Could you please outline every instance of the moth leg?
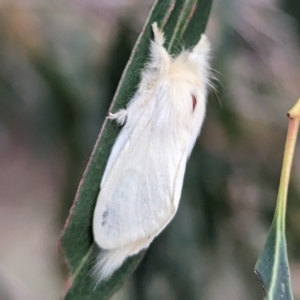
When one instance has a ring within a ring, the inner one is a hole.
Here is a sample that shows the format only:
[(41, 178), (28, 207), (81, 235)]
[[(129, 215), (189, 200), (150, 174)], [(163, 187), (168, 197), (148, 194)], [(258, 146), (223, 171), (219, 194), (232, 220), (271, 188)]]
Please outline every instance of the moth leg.
[(119, 125), (123, 125), (125, 123), (127, 116), (127, 110), (123, 109), (120, 109), (118, 112), (114, 113), (109, 113), (109, 114), (108, 118), (113, 120), (117, 120), (116, 121)]
[(206, 82), (209, 82), (210, 77), (211, 79), (210, 72), (210, 68), (209, 64), (210, 58), (210, 44), (205, 34), (202, 34), (200, 39), (198, 43), (197, 43), (189, 54), (189, 59), (190, 57), (191, 61), (197, 65), (200, 72), (203, 76), (203, 80), (206, 80)]
[(162, 31), (161, 32), (159, 28), (158, 27), (157, 22), (154, 22), (152, 25), (152, 29), (154, 36), (154, 42), (158, 44), (159, 46), (163, 47), (163, 45), (165, 41), (164, 35)]
[(207, 55), (209, 54), (210, 48), (210, 44), (205, 34), (202, 34), (200, 39), (199, 41), (194, 47), (192, 51), (194, 53), (202, 54)]
[(171, 58), (167, 51), (163, 46), (165, 40), (163, 32), (159, 29), (156, 22), (152, 24), (152, 29), (154, 36), (154, 40), (151, 41), (150, 54), (151, 59), (148, 65), (151, 69), (154, 69), (158, 71), (158, 72), (167, 70), (170, 64), (171, 60)]
[(144, 105), (144, 103), (148, 97), (146, 95), (152, 87), (155, 87), (155, 83), (164, 75), (168, 72), (172, 59), (165, 48), (163, 46), (165, 40), (163, 32), (159, 29), (157, 24), (155, 21), (152, 25), (152, 30), (155, 38), (151, 41), (150, 48), (150, 60), (146, 65), (142, 72), (141, 80), (136, 93), (129, 103), (127, 107), (127, 113), (121, 113), (121, 115), (117, 122), (122, 124), (126, 121), (130, 120), (131, 116), (136, 114)]

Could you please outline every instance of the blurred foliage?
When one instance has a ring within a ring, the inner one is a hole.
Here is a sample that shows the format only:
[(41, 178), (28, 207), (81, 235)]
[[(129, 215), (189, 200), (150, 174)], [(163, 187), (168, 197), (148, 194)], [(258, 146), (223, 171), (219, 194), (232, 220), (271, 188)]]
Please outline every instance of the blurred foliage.
[[(76, 41), (76, 35), (82, 35), (84, 31), (83, 27), (77, 33), (75, 28), (74, 36), (67, 40), (63, 39), (67, 32), (55, 31), (55, 37), (51, 36), (44, 28), (47, 24), (41, 27), (33, 11), (27, 11), (13, 2), (1, 10), (2, 26), (2, 35), (6, 42), (2, 49), (2, 63), (1, 88), (4, 94), (1, 111), (5, 115), (1, 119), (9, 123), (13, 122), (8, 129), (15, 130), (13, 134), (21, 134), (22, 127), (26, 128), (28, 140), (39, 155), (46, 157), (57, 151), (61, 151), (65, 158), (65, 175), (67, 179), (64, 191), (65, 196), (62, 207), (62, 216), (58, 217), (59, 222), (64, 222), (74, 197), (75, 191), (94, 139), (89, 139), (88, 126), (91, 120), (97, 124), (101, 125), (101, 120), (97, 121), (97, 115), (92, 111), (97, 108), (96, 97), (98, 87), (96, 83), (98, 69), (97, 64), (93, 66), (91, 61), (85, 61), (87, 57), (83, 55), (90, 49), (92, 41), (81, 40), (80, 46)], [(63, 63), (62, 51), (68, 51), (68, 58), (71, 64), (76, 63), (76, 67)], [(47, 16), (48, 10), (41, 15)], [(51, 23), (51, 28), (58, 24)], [(94, 134), (97, 126), (93, 125)]]
[(282, 8), (291, 16), (293, 17), (293, 21), (295, 22), (295, 26), (298, 32), (298, 42), (300, 42), (300, 38), (299, 40), (300, 34), (300, 5), (299, 1), (291, 0), (283, 0), (281, 4)]
[[(260, 5), (255, 1), (225, 1), (215, 1), (208, 32), (214, 48), (213, 68), (218, 71), (217, 95), (212, 92), (209, 98), (207, 115), (203, 130), (189, 161), (180, 206), (176, 217), (145, 254), (143, 261), (114, 299), (214, 299), (261, 299), (263, 295), (260, 284), (253, 272), (256, 259), (263, 246), (274, 212), (286, 131), (286, 121), (285, 114), (299, 95), (299, 49), (293, 43), (299, 39), (299, 0), (273, 1), (269, 0)], [(1, 157), (17, 149), (24, 149), (49, 162), (54, 170), (58, 163), (63, 175), (55, 173), (57, 180), (63, 187), (61, 194), (57, 196), (57, 227), (60, 228), (72, 203), (79, 180), (82, 174), (132, 47), (145, 19), (138, 21), (138, 16), (147, 16), (149, 9), (148, 3), (133, 3), (130, 9), (120, 8), (121, 13), (116, 14), (106, 1), (99, 1), (98, 9), (90, 8), (90, 2), (70, 3), (47, 3), (31, 6), (25, 1), (10, 1), (0, 7), (0, 119)], [(295, 166), (290, 188), (287, 221), (288, 246), (294, 281), (299, 280), (300, 211), (299, 192), (299, 151), (295, 157)], [(299, 287), (292, 283), (295, 299), (300, 299)], [(292, 23), (278, 6), (295, 18)], [(9, 287), (5, 292), (9, 296)]]

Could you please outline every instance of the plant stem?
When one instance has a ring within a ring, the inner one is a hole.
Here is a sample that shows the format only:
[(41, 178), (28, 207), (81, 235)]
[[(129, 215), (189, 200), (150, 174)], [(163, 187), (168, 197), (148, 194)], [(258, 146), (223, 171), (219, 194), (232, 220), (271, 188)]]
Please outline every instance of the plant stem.
[(288, 112), (289, 122), (287, 137), (285, 146), (283, 162), (282, 168), (279, 188), (277, 202), (276, 210), (276, 214), (278, 214), (278, 224), (284, 232), (285, 228), (285, 222), (286, 208), (288, 189), (290, 177), (291, 169), (297, 137), (299, 125), (300, 115), (300, 97), (297, 102), (292, 109)]

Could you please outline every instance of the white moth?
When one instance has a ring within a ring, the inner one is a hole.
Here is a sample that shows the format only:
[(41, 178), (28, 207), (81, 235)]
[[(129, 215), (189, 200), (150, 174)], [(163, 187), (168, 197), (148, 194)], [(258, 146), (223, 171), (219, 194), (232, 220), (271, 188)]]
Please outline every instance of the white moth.
[(94, 214), (93, 229), (95, 241), (102, 250), (97, 258), (94, 271), (98, 282), (110, 277), (115, 270), (120, 267), (127, 257), (135, 254), (148, 247), (154, 238), (162, 231), (175, 215), (180, 199), (187, 159), (191, 152), (201, 128), (205, 115), (207, 91), (209, 83), (209, 57), (210, 47), (206, 36), (202, 35), (197, 45), (189, 51), (184, 51), (175, 58), (171, 57), (163, 46), (164, 42), (163, 34), (154, 22), (152, 26), (154, 37), (150, 49), (150, 60), (142, 72), (141, 81), (135, 94), (128, 104), (126, 109), (122, 109), (114, 114), (110, 114), (110, 119), (115, 119), (118, 124), (124, 125), (113, 147), (100, 185), (101, 189), (98, 198)]

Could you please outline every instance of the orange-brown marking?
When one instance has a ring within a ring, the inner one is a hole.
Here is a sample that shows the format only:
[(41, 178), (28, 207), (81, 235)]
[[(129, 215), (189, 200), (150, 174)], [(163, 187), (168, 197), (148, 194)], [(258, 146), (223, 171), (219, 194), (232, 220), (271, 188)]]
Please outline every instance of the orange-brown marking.
[(192, 96), (193, 107), (193, 111), (194, 111), (197, 103), (197, 100), (195, 96), (193, 94)]

